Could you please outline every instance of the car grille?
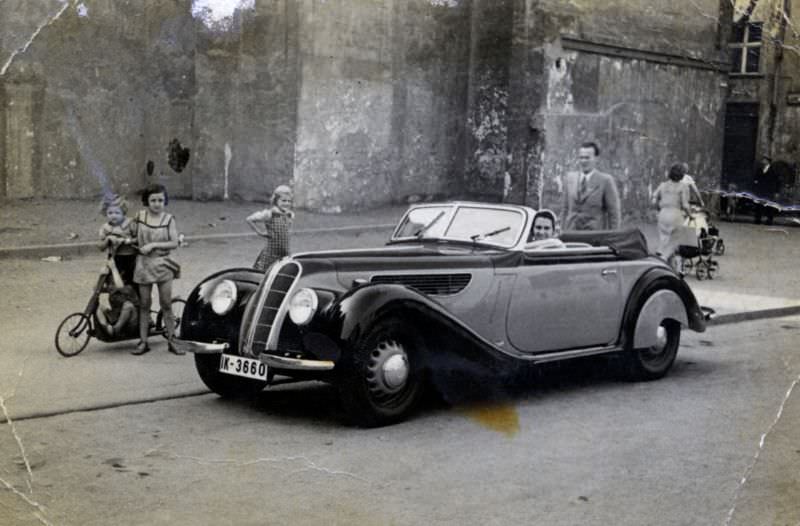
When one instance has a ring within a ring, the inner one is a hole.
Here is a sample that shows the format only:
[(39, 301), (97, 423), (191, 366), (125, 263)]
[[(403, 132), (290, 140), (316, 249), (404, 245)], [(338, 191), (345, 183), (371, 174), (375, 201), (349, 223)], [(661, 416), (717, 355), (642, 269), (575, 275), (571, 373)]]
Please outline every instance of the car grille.
[(371, 283), (399, 284), (412, 287), (428, 295), (453, 295), (459, 293), (468, 285), (471, 280), (471, 274), (465, 273), (458, 273), (456, 274), (413, 274), (391, 275), (376, 275), (371, 278)]
[(301, 270), (300, 265), (296, 262), (290, 261), (284, 264), (279, 263), (271, 269), (259, 288), (257, 301), (252, 318), (244, 320), (248, 325), (248, 330), (243, 349), (243, 355), (256, 356), (269, 347), (271, 342), (277, 342), (279, 330), (286, 312), (285, 301), (298, 278)]

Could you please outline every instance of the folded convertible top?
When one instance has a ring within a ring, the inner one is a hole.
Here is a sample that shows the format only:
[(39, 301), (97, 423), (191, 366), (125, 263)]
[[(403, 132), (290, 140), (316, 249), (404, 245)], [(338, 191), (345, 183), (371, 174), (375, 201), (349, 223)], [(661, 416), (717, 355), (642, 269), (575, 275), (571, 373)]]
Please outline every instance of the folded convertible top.
[(586, 231), (566, 231), (561, 234), (560, 239), (564, 242), (580, 242), (587, 243), (593, 246), (607, 246), (613, 249), (621, 258), (628, 259), (638, 259), (647, 257), (649, 253), (646, 239), (643, 233), (637, 228), (629, 228), (622, 230)]

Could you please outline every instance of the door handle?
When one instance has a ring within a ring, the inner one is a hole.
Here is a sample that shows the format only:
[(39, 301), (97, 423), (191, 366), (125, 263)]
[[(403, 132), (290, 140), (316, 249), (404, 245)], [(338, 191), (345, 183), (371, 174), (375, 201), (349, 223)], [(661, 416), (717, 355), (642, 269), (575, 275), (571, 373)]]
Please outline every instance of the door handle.
[(617, 275), (617, 270), (615, 269), (603, 269), (601, 272), (601, 276)]

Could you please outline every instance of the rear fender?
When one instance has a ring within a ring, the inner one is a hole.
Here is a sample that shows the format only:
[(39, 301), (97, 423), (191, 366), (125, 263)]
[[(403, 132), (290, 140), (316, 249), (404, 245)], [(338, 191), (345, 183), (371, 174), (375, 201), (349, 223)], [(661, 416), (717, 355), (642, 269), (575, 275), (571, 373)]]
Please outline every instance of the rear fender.
[(656, 333), (657, 325), (664, 319), (672, 319), (697, 332), (703, 332), (705, 328), (705, 318), (689, 286), (670, 269), (659, 267), (655, 267), (645, 272), (638, 280), (631, 291), (625, 309), (622, 326), (620, 330), (620, 343), (622, 347), (634, 346), (638, 349), (639, 343), (651, 341)]
[(633, 347), (638, 349), (650, 347), (657, 344), (657, 331), (663, 320), (670, 319), (680, 323), (683, 327), (688, 326), (688, 319), (683, 301), (673, 290), (661, 289), (649, 296), (639, 312), (634, 332)]

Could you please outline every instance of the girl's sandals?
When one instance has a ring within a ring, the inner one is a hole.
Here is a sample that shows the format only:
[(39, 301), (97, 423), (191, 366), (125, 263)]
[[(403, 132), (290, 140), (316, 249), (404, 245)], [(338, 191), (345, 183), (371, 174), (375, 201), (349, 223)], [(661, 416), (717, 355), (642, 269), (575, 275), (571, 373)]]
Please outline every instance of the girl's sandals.
[(149, 345), (146, 341), (142, 340), (140, 340), (137, 345), (135, 350), (131, 351), (132, 356), (133, 355), (142, 355), (150, 351), (150, 349)]
[(169, 339), (171, 340), (168, 340), (168, 351), (176, 355), (185, 355), (186, 353), (185, 351), (175, 346), (173, 340)]

